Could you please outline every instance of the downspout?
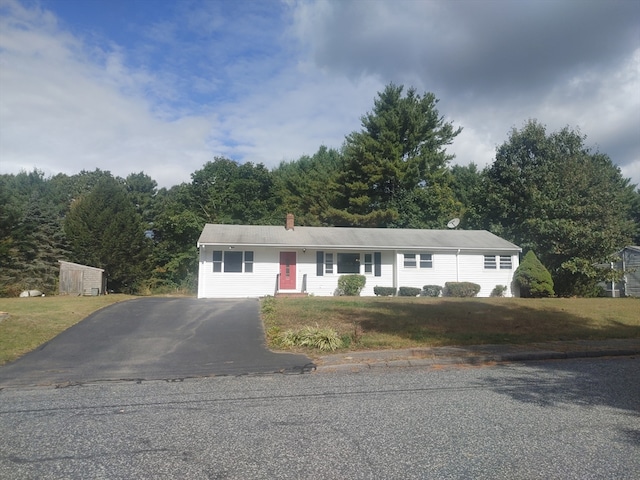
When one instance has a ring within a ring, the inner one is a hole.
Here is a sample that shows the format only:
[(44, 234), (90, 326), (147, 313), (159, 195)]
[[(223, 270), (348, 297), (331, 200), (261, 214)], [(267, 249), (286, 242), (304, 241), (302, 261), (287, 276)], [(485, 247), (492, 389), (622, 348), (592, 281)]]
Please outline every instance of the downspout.
[(393, 264), (393, 285), (392, 285), (397, 291), (398, 285), (398, 254), (397, 250), (394, 250), (393, 253), (394, 257)]
[(197, 298), (202, 298), (204, 295), (204, 284), (202, 276), (203, 274), (203, 263), (206, 257), (205, 252), (205, 246), (198, 243), (197, 246), (199, 258), (198, 275)]
[[(626, 271), (626, 251), (623, 249), (621, 253), (622, 261), (622, 277), (621, 281), (622, 285), (622, 289), (624, 290), (624, 297), (628, 296), (627, 293), (627, 283), (628, 279)], [(622, 296), (622, 292), (620, 292), (620, 296)]]
[(459, 282), (459, 259), (460, 249), (458, 249), (456, 253), (456, 282)]

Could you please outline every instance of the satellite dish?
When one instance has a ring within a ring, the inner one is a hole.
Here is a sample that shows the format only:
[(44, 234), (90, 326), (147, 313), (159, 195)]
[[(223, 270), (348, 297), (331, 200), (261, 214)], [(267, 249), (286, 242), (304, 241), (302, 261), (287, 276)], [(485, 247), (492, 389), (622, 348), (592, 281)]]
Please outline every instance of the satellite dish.
[(447, 227), (450, 229), (454, 229), (455, 228), (459, 225), (460, 221), (460, 219), (458, 218), (453, 218), (447, 223)]

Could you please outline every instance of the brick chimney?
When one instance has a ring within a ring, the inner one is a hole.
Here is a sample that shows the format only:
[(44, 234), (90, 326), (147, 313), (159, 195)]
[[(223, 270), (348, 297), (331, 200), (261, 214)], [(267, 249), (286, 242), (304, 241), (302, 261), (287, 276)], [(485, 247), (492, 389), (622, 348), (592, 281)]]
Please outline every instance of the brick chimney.
[(294, 230), (294, 215), (290, 213), (286, 215), (286, 224), (285, 226), (286, 230)]

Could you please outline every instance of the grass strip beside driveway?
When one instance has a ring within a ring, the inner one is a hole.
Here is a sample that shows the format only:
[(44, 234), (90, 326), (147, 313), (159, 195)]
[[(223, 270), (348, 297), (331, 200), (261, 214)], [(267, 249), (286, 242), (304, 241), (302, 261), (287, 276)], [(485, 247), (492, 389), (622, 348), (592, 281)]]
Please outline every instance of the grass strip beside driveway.
[[(542, 299), (496, 298), (320, 297), (300, 298), (269, 298), (263, 301), (263, 317), (271, 349), (282, 349), (274, 341), (279, 334), (288, 330), (299, 330), (307, 326), (335, 329), (343, 340), (343, 350), (395, 349), (456, 345), (513, 344), (569, 340), (598, 340), (618, 338), (640, 338), (640, 300), (632, 298), (554, 298)], [(312, 349), (299, 347), (287, 349), (309, 353)]]

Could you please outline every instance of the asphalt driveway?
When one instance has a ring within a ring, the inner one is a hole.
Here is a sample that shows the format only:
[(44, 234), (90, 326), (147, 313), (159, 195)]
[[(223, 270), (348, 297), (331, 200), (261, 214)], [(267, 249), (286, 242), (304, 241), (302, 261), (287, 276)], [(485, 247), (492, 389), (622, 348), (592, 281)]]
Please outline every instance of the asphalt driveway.
[(259, 302), (254, 299), (230, 300), (218, 299), (168, 298), (141, 298), (112, 305), (96, 312), (39, 348), (10, 364), (0, 367), (0, 387), (24, 385), (48, 385), (113, 380), (177, 380), (188, 377), (272, 373), (278, 372), (297, 373), (307, 371), (312, 366), (310, 359), (302, 355), (273, 353), (266, 348), (262, 324), (259, 318)]

